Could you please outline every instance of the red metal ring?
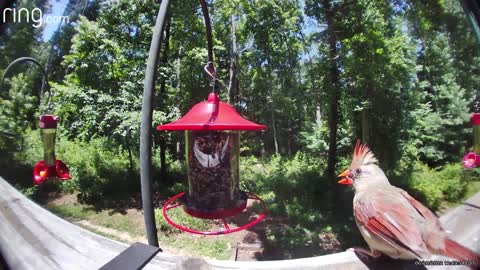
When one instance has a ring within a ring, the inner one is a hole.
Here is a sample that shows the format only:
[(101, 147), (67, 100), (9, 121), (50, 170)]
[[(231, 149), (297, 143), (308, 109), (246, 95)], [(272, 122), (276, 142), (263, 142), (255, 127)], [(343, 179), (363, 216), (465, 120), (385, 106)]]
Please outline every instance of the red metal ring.
[(229, 209), (214, 211), (209, 212), (205, 211), (200, 211), (187, 207), (187, 205), (184, 205), (184, 211), (191, 216), (194, 217), (202, 219), (222, 219), (228, 217), (234, 216), (242, 212), (246, 207), (247, 202), (248, 198), (246, 200), (239, 205), (235, 207), (233, 207)]
[[(172, 226), (180, 230), (191, 233), (195, 234), (206, 235), (220, 235), (232, 233), (247, 229), (257, 224), (261, 221), (266, 217), (267, 208), (265, 202), (259, 197), (257, 195), (246, 192), (249, 199), (253, 199), (257, 200), (261, 203), (263, 208), (263, 212), (254, 220), (242, 226), (235, 228), (230, 228), (224, 219), (223, 222), (226, 230), (209, 232), (195, 230), (178, 224), (173, 221), (168, 217), (167, 212), (170, 209), (175, 207), (169, 207), (174, 201), (180, 198), (185, 195), (185, 192), (182, 192), (172, 197), (163, 205), (162, 209), (162, 213), (167, 222)], [(175, 205), (179, 206), (180, 204)]]

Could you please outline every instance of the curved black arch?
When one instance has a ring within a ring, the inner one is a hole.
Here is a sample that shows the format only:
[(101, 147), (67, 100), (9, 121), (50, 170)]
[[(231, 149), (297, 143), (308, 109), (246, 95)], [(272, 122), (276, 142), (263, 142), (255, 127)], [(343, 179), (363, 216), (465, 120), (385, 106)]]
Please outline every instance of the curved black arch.
[(155, 73), (158, 61), (161, 44), (163, 38), (162, 35), (165, 24), (169, 0), (162, 0), (160, 6), (155, 25), (150, 46), (145, 75), (142, 102), (140, 136), (140, 171), (142, 206), (144, 213), (144, 219), (148, 242), (149, 245), (159, 247), (154, 211), (152, 201), (152, 183), (151, 179), (152, 155), (152, 118), (153, 110), (152, 106), (153, 100), (153, 92), (155, 85)]
[(20, 57), (11, 62), (7, 67), (4, 72), (1, 80), (0, 87), (0, 93), (2, 90), (4, 85), (4, 81), (8, 73), (15, 65), (26, 62), (31, 62), (37, 65), (41, 70), (43, 74), (44, 78), (40, 92), (40, 103), (44, 93), (44, 87), (46, 84), (48, 93), (47, 106), (47, 111), (50, 106), (50, 101), (52, 94), (49, 87), (48, 76), (47, 72), (39, 61), (31, 57)]

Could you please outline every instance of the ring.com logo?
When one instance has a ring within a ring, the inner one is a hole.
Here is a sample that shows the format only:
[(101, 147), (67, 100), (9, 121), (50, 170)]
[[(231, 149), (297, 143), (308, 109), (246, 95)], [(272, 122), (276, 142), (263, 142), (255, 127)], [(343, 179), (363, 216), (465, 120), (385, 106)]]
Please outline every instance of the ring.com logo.
[(7, 24), (8, 18), (12, 17), (12, 23), (20, 23), (24, 21), (28, 23), (32, 22), (32, 26), (36, 28), (41, 27), (45, 22), (46, 24), (53, 23), (61, 23), (59, 22), (69, 23), (69, 16), (57, 16), (47, 15), (43, 16), (43, 11), (38, 8), (34, 8), (30, 10), (26, 8), (19, 8), (21, 9), (13, 8), (5, 8), (2, 13), (2, 22)]

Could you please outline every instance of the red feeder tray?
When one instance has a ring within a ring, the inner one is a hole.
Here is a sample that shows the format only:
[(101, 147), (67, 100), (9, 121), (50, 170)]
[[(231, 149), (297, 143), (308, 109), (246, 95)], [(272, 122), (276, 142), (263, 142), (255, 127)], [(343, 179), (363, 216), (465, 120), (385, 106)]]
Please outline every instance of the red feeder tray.
[(265, 202), (261, 198), (256, 195), (250, 193), (246, 193), (248, 199), (258, 200), (262, 206), (262, 212), (257, 218), (246, 224), (239, 227), (234, 228), (230, 228), (225, 218), (227, 217), (234, 216), (240, 213), (246, 209), (246, 204), (238, 207), (229, 209), (224, 211), (220, 211), (212, 212), (211, 215), (205, 214), (205, 212), (196, 212), (188, 208), (183, 205), (186, 213), (192, 216), (205, 219), (221, 219), (225, 229), (218, 231), (201, 231), (186, 227), (177, 223), (170, 218), (167, 213), (170, 209), (182, 206), (182, 202), (177, 203), (173, 204), (176, 200), (181, 200), (185, 193), (186, 192), (182, 192), (172, 197), (166, 202), (162, 208), (162, 213), (167, 222), (172, 226), (180, 230), (191, 233), (195, 234), (204, 235), (221, 235), (228, 234), (236, 232), (247, 229), (257, 224), (263, 220), (266, 216), (267, 208)]

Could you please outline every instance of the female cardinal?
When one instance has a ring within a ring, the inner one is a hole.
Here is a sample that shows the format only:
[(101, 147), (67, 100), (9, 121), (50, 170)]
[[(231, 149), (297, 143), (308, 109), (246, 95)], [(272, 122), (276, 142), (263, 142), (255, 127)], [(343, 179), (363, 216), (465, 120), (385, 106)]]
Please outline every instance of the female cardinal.
[(439, 221), (435, 215), (423, 205), (412, 197), (405, 191), (390, 184), (383, 171), (378, 167), (376, 158), (366, 145), (361, 145), (358, 140), (354, 149), (352, 162), (349, 169), (339, 174), (342, 179), (338, 182), (342, 184), (353, 185), (355, 193), (353, 204), (355, 220), (362, 235), (370, 247), (370, 251), (359, 249), (357, 250), (377, 258), (382, 253), (396, 259), (418, 259), (427, 258), (434, 254), (444, 255), (460, 261), (469, 261), (473, 269), (477, 269), (480, 265), (480, 256), (471, 250), (448, 238)]

